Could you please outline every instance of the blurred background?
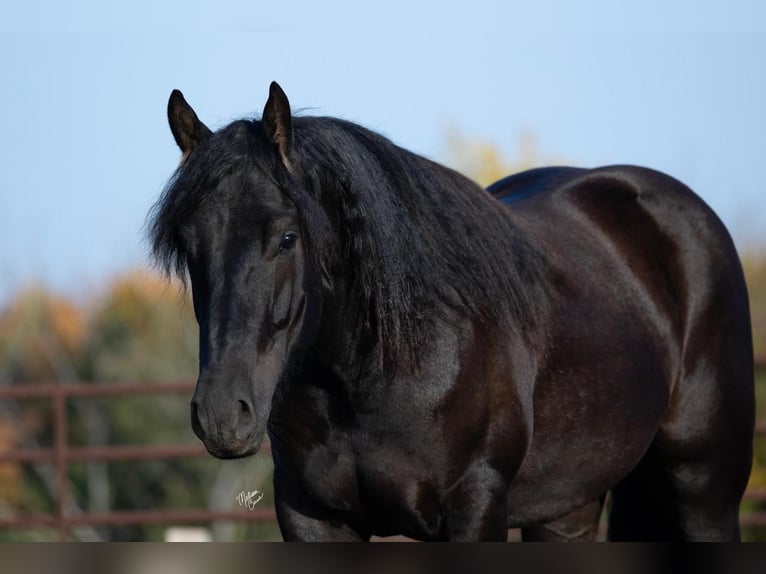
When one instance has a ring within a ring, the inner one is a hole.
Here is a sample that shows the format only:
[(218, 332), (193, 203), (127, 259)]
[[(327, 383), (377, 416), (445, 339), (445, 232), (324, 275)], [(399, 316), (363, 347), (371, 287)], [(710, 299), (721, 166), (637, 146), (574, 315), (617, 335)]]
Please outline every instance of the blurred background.
[[(116, 3), (44, 0), (0, 4), (0, 111), (4, 133), (0, 146), (0, 387), (74, 383), (96, 385), (195, 380), (197, 329), (191, 309), (177, 285), (169, 285), (152, 271), (143, 229), (146, 214), (180, 160), (164, 114), (171, 89), (180, 88), (203, 121), (215, 129), (239, 117), (260, 114), (271, 79), (279, 81), (295, 108), (305, 114), (341, 116), (377, 130), (402, 146), (456, 168), (485, 185), (509, 173), (541, 165), (568, 164), (586, 167), (617, 163), (639, 164), (664, 171), (688, 184), (716, 210), (734, 237), (748, 277), (757, 356), (766, 356), (766, 209), (763, 168), (766, 145), (766, 73), (766, 4), (752, 0), (693, 0), (625, 2), (565, 0), (322, 2), (185, 1)], [(218, 461), (206, 456), (170, 457), (141, 461), (74, 461), (66, 467), (67, 513), (77, 515), (165, 509), (237, 510), (239, 492), (265, 491), (259, 507), (271, 508), (269, 455), (240, 461)], [(128, 445), (198, 445), (188, 422), (188, 394), (67, 399), (67, 442), (73, 448)], [(56, 512), (58, 485), (55, 463), (40, 460), (23, 461), (0, 458), (0, 520)], [(55, 441), (54, 402), (38, 399), (0, 398), (0, 453), (52, 448)], [(164, 540), (172, 524), (119, 524), (80, 524), (69, 529), (70, 538), (88, 540)], [(182, 534), (220, 540), (280, 538), (274, 522), (238, 520), (203, 523), (204, 530)], [(759, 443), (745, 512), (766, 507), (766, 442)], [(52, 525), (0, 528), (0, 540), (49, 540), (59, 535)], [(758, 382), (759, 412), (766, 418), (766, 379)], [(766, 539), (766, 529), (748, 528), (747, 539)]]

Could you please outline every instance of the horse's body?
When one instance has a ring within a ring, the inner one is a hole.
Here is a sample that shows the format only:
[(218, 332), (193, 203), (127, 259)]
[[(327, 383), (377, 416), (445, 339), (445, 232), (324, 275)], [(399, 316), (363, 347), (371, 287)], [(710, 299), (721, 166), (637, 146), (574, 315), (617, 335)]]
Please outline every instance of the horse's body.
[[(747, 295), (739, 261), (727, 231), (706, 205), (684, 185), (658, 172), (633, 167), (540, 169), (506, 178), (489, 189), (506, 207), (457, 174), (400, 149), (352, 124), (311, 118), (295, 119), (295, 136), (285, 95), (274, 86), (262, 122), (243, 122), (211, 135), (182, 100), (170, 101), (171, 128), (187, 159), (157, 209), (152, 229), (156, 252), (166, 263), (188, 268), (201, 330), (200, 376), (192, 411), (193, 426), (212, 454), (223, 457), (248, 455), (258, 448), (267, 421), (274, 457), (277, 516), (285, 539), (367, 539), (371, 535), (402, 534), (421, 539), (504, 539), (508, 527), (522, 527), (525, 539), (591, 538), (606, 492), (613, 492), (609, 534), (616, 539), (737, 539), (738, 507), (749, 474), (753, 431), (753, 373)], [(425, 220), (445, 227), (414, 225)]]
[[(510, 489), (509, 508), (524, 507), (524, 501), (549, 488), (548, 500), (585, 502), (581, 479), (592, 470), (587, 484), (616, 484), (610, 527), (617, 538), (734, 537), (739, 501), (749, 472), (752, 434), (752, 350), (746, 289), (734, 247), (720, 220), (688, 188), (663, 174), (639, 168), (619, 166), (595, 170), (556, 168), (534, 170), (498, 182), (490, 190), (509, 204), (510, 218), (541, 242), (571, 285), (555, 297), (549, 324), (555, 326), (533, 385), (535, 433), (544, 449), (532, 447)], [(518, 524), (559, 515), (557, 511), (545, 516), (519, 516)], [(582, 414), (601, 425), (580, 425)], [(551, 477), (578, 476), (572, 482)]]

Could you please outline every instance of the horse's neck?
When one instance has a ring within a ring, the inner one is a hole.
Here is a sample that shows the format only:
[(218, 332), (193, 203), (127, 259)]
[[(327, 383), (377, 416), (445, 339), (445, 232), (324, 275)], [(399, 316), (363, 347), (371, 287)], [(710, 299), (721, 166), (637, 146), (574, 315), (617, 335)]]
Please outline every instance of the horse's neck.
[(336, 284), (333, 289), (323, 295), (322, 314), (316, 340), (313, 346), (325, 364), (335, 372), (349, 378), (354, 378), (361, 367), (375, 351), (373, 338), (363, 312), (359, 298), (351, 296), (345, 284)]

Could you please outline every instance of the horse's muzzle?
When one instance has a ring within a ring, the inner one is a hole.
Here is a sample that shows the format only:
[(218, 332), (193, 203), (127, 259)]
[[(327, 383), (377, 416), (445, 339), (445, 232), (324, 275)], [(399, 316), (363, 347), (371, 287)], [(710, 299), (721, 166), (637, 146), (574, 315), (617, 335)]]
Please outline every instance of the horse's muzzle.
[(197, 399), (193, 399), (191, 405), (191, 423), (194, 433), (204, 444), (211, 455), (224, 459), (245, 457), (255, 453), (260, 448), (264, 435), (263, 425), (258, 425), (255, 411), (251, 402), (244, 399), (239, 399), (231, 403), (230, 408), (222, 412), (208, 408)]

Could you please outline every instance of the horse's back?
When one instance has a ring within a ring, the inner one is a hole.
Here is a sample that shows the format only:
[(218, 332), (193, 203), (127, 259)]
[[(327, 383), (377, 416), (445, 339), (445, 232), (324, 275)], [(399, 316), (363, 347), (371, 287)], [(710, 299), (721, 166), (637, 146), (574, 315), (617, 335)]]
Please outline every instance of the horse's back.
[(733, 241), (721, 221), (702, 199), (678, 180), (657, 171), (633, 166), (611, 166), (595, 169), (557, 167), (532, 170), (503, 179), (488, 188), (489, 192), (507, 206), (510, 217), (540, 240), (549, 255), (571, 267), (573, 254), (586, 259), (600, 253), (622, 263), (630, 278), (639, 284), (655, 307), (674, 322), (673, 330), (684, 346), (684, 353), (693, 353), (689, 338), (697, 320), (724, 321), (726, 339), (735, 338), (744, 357), (752, 354), (747, 291), (741, 266)]
[[(487, 190), (508, 208), (509, 216), (541, 241), (554, 259), (559, 255), (565, 261), (579, 249), (582, 257), (593, 256), (595, 252), (607, 253), (616, 260), (624, 262), (631, 276), (645, 288), (653, 302), (681, 322), (679, 336), (684, 338), (695, 313), (702, 307), (719, 304), (719, 314), (744, 320), (747, 324), (732, 325), (736, 330), (749, 333), (749, 314), (746, 288), (740, 262), (731, 237), (719, 218), (696, 194), (678, 180), (657, 171), (633, 166), (611, 166), (595, 169), (557, 167), (532, 170), (508, 177), (490, 186)], [(744, 339), (742, 347), (749, 347)]]
[[(529, 171), (501, 180), (488, 190), (508, 208), (509, 216), (539, 242), (570, 288), (561, 288), (553, 322), (563, 323), (562, 334), (587, 321), (592, 332), (600, 332), (604, 346), (624, 347), (624, 353), (642, 357), (643, 364), (615, 371), (617, 389), (637, 402), (635, 413), (643, 401), (651, 413), (642, 422), (656, 419), (654, 430), (635, 424), (634, 436), (645, 442), (646, 454), (616, 489), (611, 534), (616, 538), (684, 537), (689, 538), (736, 538), (737, 508), (749, 474), (754, 414), (753, 395), (752, 347), (747, 293), (739, 259), (729, 234), (714, 212), (686, 186), (663, 173), (627, 165), (597, 169), (547, 168)], [(536, 396), (546, 396), (546, 386), (565, 394), (563, 378), (545, 374), (569, 368), (576, 379), (578, 368), (596, 383), (609, 372), (595, 364), (590, 371), (575, 360), (568, 364), (560, 349), (572, 343), (557, 335), (554, 324), (551, 347), (546, 354), (557, 364), (544, 365)], [(613, 361), (597, 347), (588, 348), (578, 341), (580, 351), (594, 362)], [(540, 435), (555, 441), (552, 431), (546, 437), (545, 420), (540, 420)], [(546, 405), (535, 405), (536, 416), (545, 415)], [(544, 468), (540, 460), (534, 460), (527, 467)], [(615, 408), (625, 408), (615, 393)], [(533, 447), (530, 457), (539, 456)]]

